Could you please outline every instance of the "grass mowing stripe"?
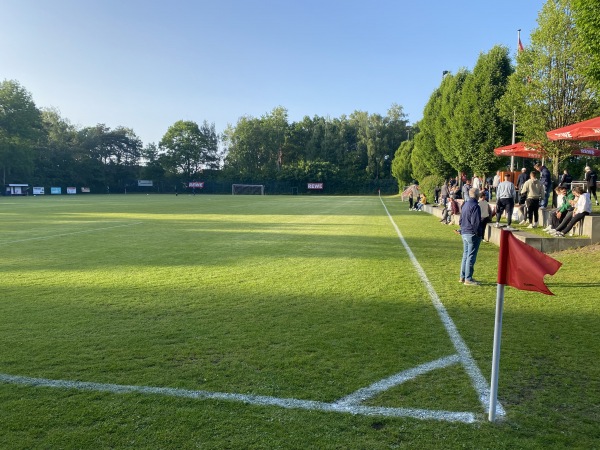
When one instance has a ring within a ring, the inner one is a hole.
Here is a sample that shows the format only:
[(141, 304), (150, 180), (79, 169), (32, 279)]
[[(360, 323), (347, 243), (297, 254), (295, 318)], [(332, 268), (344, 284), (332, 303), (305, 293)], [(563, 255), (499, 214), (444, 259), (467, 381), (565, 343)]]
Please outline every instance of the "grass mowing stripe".
[[(419, 263), (392, 217), (387, 208), (382, 198), (380, 197), (381, 202), (392, 224), (396, 231), (401, 242), (408, 254), (411, 262), (415, 268), (426, 287), (432, 301), (449, 336), (455, 348), (460, 356), (462, 363), (471, 379), (474, 387), (479, 395), (480, 402), (485, 410), (487, 409), (490, 401), (490, 390), (488, 384), (472, 356), (470, 351), (444, 306), (422, 267)], [(496, 409), (497, 416), (505, 416), (505, 410), (498, 401)]]
[(144, 222), (136, 222), (132, 223), (107, 227), (97, 228), (89, 230), (84, 230), (47, 236), (41, 236), (23, 239), (15, 240), (4, 242), (0, 242), (0, 245), (5, 245), (23, 242), (39, 240), (44, 240), (67, 236), (93, 232), (98, 231), (102, 231), (112, 229), (132, 226), (140, 224)]

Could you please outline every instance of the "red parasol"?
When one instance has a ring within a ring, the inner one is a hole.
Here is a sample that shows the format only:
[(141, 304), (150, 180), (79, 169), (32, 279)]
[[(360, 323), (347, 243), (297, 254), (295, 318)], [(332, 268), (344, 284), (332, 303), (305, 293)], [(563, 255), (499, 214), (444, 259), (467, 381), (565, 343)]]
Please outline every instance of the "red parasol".
[(582, 149), (577, 149), (573, 150), (571, 154), (574, 155), (580, 156), (595, 157), (600, 157), (600, 150), (595, 148), (580, 148)]
[(501, 147), (494, 149), (494, 154), (498, 156), (512, 156), (519, 157), (540, 159), (545, 156), (543, 148), (538, 144), (532, 144), (519, 142), (517, 143)]
[(546, 133), (550, 140), (567, 140), (590, 141), (600, 140), (600, 117), (591, 119), (553, 130)]

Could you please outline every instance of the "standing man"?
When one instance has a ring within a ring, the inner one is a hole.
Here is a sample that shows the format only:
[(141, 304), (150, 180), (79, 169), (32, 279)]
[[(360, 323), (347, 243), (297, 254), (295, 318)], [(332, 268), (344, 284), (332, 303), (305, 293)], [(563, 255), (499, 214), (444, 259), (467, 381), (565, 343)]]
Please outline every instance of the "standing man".
[(535, 171), (531, 171), (530, 178), (523, 186), (520, 193), (526, 196), (527, 213), (529, 224), (528, 228), (536, 228), (538, 224), (540, 204), (544, 196), (547, 200), (548, 197), (544, 191), (544, 185), (537, 179), (537, 175)]
[[(501, 181), (500, 171), (498, 170), (493, 178), (492, 185), (493, 190), (491, 191), (496, 193), (496, 199), (498, 198), (497, 193), (497, 189), (499, 184), (502, 180)], [(491, 199), (491, 193), (490, 195), (490, 201)]]
[(474, 174), (472, 180), (472, 184), (471, 182), (472, 187), (477, 189), (481, 191), (482, 187), (482, 182), (480, 178), (479, 178), (477, 174)]
[(596, 192), (597, 188), (597, 176), (596, 172), (592, 170), (590, 166), (585, 166), (585, 176), (584, 180), (586, 181), (587, 185), (587, 191), (590, 197), (590, 203), (591, 201), (591, 197), (593, 194), (595, 201), (596, 205), (599, 205)]
[(549, 171), (546, 166), (538, 163), (533, 167), (540, 172), (540, 177), (539, 181), (542, 185), (544, 189), (544, 196), (540, 199), (540, 203), (539, 207), (544, 210), (547, 206), (549, 196), (552, 191), (552, 184), (551, 175)]
[(529, 176), (526, 168), (522, 168), (518, 178), (517, 181), (517, 191), (520, 192), (522, 186), (529, 178)]
[(481, 212), (477, 200), (479, 193), (477, 189), (471, 188), (468, 193), (469, 198), (464, 202), (461, 212), (459, 224), (461, 228), (461, 235), (463, 242), (463, 254), (461, 263), (460, 278), (460, 282), (468, 286), (477, 286), (481, 284), (473, 278), (474, 266), (481, 241), (482, 232), (481, 227)]
[(500, 220), (505, 210), (507, 214), (507, 225), (506, 230), (511, 231), (515, 230), (511, 226), (514, 204), (516, 193), (514, 184), (510, 180), (511, 176), (508, 172), (504, 176), (504, 181), (499, 184), (497, 190), (496, 219), (496, 228), (500, 228)]
[(441, 189), (441, 194), (440, 192), (441, 197), (441, 201), (438, 203), (444, 208), (445, 208), (447, 203), (447, 201), (450, 195), (449, 184), (449, 182), (445, 181), (443, 182)]

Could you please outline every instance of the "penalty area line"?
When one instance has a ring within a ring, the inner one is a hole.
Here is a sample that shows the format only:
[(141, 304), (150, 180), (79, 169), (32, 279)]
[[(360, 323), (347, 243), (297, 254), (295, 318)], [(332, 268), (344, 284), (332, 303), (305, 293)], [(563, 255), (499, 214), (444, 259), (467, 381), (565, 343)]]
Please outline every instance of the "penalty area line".
[(426, 420), (433, 420), (453, 422), (472, 423), (476, 422), (475, 414), (468, 412), (435, 411), (422, 409), (407, 408), (376, 407), (357, 405), (349, 405), (308, 400), (302, 400), (290, 398), (280, 398), (256, 395), (215, 392), (174, 388), (109, 384), (89, 382), (57, 380), (0, 374), (0, 382), (8, 384), (50, 388), (73, 389), (83, 391), (106, 392), (113, 394), (149, 394), (192, 399), (207, 399), (233, 401), (260, 406), (275, 406), (290, 409), (299, 409), (315, 411), (346, 413), (356, 415), (396, 417), (405, 417)]
[[(457, 328), (423, 269), (402, 234), (381, 197), (379, 197), (384, 209), (411, 261), (428, 292), (431, 300), (460, 358), (462, 364), (471, 379), (473, 386), (478, 394), (480, 402), (486, 412), (489, 407), (490, 395), (489, 384), (484, 377), (472, 356), (468, 347), (459, 332)], [(505, 416), (505, 410), (498, 401), (496, 409), (498, 416)]]

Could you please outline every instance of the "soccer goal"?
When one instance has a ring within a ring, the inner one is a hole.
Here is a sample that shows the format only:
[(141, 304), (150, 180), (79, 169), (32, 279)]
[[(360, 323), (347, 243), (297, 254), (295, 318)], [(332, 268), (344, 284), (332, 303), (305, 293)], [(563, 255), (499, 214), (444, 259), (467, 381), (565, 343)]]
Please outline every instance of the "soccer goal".
[(264, 195), (264, 185), (259, 185), (237, 184), (232, 184), (232, 195)]

